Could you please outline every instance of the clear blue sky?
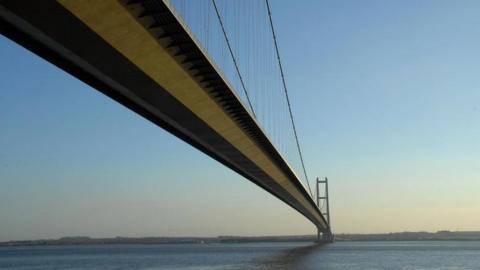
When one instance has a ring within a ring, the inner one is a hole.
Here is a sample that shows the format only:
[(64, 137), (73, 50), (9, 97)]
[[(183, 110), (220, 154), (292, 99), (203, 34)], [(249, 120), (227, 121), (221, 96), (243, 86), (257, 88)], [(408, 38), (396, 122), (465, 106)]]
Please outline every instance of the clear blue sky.
[[(272, 8), (294, 110), (310, 175), (327, 175), (331, 181), (333, 227), (336, 232), (384, 232), (410, 230), (480, 230), (480, 75), (480, 22), (478, 1), (272, 1)], [(72, 77), (5, 38), (0, 36), (0, 240), (61, 237), (67, 235), (111, 236), (311, 234), (314, 228), (308, 221), (275, 198), (176, 138), (119, 105)], [(188, 168), (182, 167), (186, 158), (190, 161)]]

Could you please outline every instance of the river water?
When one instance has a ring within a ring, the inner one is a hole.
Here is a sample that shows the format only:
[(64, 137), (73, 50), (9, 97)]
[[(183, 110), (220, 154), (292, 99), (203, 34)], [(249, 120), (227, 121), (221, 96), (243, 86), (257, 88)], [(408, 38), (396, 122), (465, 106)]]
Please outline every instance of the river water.
[(246, 269), (262, 270), (303, 269), (369, 269), (447, 269), (451, 270), (466, 269), (480, 269), (480, 241), (420, 241), (418, 242), (338, 242), (328, 245), (320, 246), (309, 243), (255, 243), (233, 244), (189, 244), (167, 245), (107, 245), (71, 246), (4, 247), (0, 247), (0, 269), (146, 269), (170, 269), (175, 270), (193, 269), (208, 270), (225, 269), (229, 270)]

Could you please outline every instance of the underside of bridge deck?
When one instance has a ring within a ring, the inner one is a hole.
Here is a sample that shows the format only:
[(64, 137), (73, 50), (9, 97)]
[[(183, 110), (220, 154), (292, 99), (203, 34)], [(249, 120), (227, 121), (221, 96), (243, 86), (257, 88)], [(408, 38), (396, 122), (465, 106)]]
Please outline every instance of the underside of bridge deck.
[(279, 153), (228, 83), (171, 7), (160, 0), (132, 1), (103, 0), (99, 1), (76, 0), (44, 1), (13, 1), (0, 0), (0, 29), (3, 34), (78, 78), (98, 90), (205, 153), (263, 188), (300, 212), (323, 231), (328, 227), (324, 218), (287, 162)]

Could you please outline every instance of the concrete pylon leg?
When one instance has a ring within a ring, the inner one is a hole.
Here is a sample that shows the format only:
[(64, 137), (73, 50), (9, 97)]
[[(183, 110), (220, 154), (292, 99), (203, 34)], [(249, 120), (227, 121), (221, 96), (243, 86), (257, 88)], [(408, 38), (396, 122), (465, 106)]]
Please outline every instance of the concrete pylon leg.
[(322, 231), (318, 229), (317, 230), (317, 243), (333, 243), (334, 241), (334, 237), (331, 231)]
[[(326, 218), (327, 228), (322, 228), (324, 229), (317, 228), (317, 243), (332, 243), (334, 240), (334, 236), (331, 231), (330, 226), (331, 225), (330, 220), (329, 194), (328, 189), (328, 179), (326, 176), (322, 181), (318, 176), (316, 179), (316, 203), (318, 208), (322, 215)], [(322, 212), (320, 205), (320, 200), (324, 200), (326, 208), (326, 212)], [(325, 191), (323, 196), (320, 195), (320, 184), (325, 184)]]

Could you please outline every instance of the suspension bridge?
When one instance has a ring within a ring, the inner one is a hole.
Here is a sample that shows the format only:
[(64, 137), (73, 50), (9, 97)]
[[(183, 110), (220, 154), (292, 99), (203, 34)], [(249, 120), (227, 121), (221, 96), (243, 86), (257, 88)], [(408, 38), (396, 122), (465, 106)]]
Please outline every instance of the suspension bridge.
[[(101, 0), (48, 0), (42, 1), (0, 0), (0, 30), (2, 34), (66, 71), (121, 104), (171, 133), (251, 181), (298, 211), (317, 227), (319, 238), (325, 241), (333, 240), (328, 207), (328, 193), (320, 195), (319, 184), (327, 184), (326, 180), (316, 180), (316, 193), (312, 193), (297, 133), (270, 6), (268, 0), (227, 1), (223, 0)], [(326, 211), (320, 206), (322, 200), (326, 201)]]

